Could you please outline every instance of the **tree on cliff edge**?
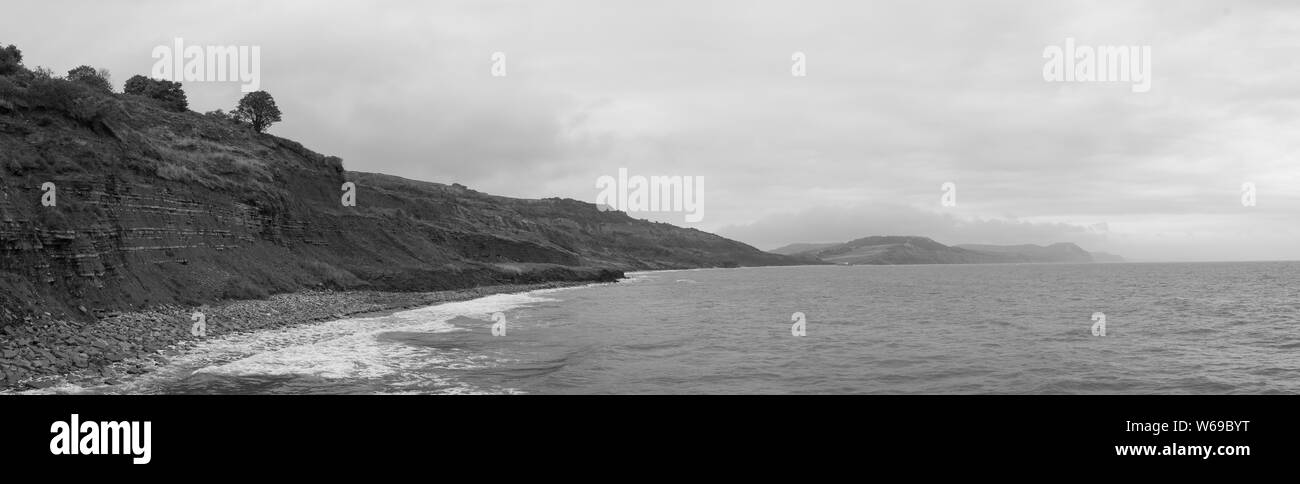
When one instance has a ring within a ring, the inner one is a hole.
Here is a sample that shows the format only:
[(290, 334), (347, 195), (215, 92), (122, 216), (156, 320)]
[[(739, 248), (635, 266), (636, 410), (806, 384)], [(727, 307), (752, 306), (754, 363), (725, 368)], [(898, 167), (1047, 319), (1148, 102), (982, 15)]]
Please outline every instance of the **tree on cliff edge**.
[(239, 121), (250, 123), (257, 132), (265, 132), (273, 123), (281, 121), (281, 113), (271, 95), (265, 91), (257, 91), (245, 95), (239, 102), (237, 108), (230, 113)]
[(90, 66), (82, 65), (69, 71), (66, 78), (70, 81), (77, 82), (87, 85), (96, 90), (107, 93), (112, 92), (111, 75), (106, 69), (96, 69)]
[(20, 50), (12, 44), (6, 47), (0, 47), (0, 75), (10, 75), (19, 71), (22, 67), (22, 54)]
[(124, 84), (124, 94), (143, 96), (157, 100), (171, 110), (183, 112), (188, 110), (188, 104), (187, 97), (180, 83), (166, 80), (149, 78), (139, 75), (135, 75)]

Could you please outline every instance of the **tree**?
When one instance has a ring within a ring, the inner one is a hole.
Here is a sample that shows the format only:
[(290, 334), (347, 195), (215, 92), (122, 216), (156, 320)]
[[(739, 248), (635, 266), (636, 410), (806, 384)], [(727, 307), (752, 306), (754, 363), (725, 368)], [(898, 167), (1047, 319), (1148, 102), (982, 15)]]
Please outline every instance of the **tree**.
[(20, 50), (13, 45), (0, 48), (0, 75), (10, 75), (19, 72), (22, 68), (22, 54)]
[(97, 70), (89, 66), (83, 65), (73, 69), (68, 72), (67, 77), (68, 81), (79, 82), (85, 84), (101, 92), (110, 93), (112, 92), (111, 76), (108, 70), (104, 69)]
[(177, 111), (184, 111), (188, 109), (187, 97), (182, 88), (182, 83), (158, 79), (154, 79), (139, 75), (129, 78), (123, 87), (126, 94), (142, 96), (160, 101), (167, 108)]
[(273, 123), (281, 121), (281, 112), (276, 105), (272, 96), (265, 91), (256, 91), (246, 95), (239, 101), (238, 105), (231, 113), (238, 121), (250, 123), (256, 132), (265, 132)]

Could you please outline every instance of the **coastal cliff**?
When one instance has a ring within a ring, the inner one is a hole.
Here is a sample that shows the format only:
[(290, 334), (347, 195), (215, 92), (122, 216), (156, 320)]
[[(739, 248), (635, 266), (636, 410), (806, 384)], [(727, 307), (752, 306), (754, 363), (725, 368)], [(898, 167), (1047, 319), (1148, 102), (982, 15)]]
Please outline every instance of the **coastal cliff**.
[[(47, 317), (93, 318), (114, 312), (164, 305), (197, 305), (225, 299), (247, 299), (311, 289), (348, 290), (431, 291), (499, 284), (527, 284), (551, 281), (613, 281), (629, 270), (793, 264), (794, 260), (701, 231), (635, 219), (622, 212), (599, 212), (593, 204), (569, 199), (522, 200), (488, 195), (462, 186), (413, 181), (386, 175), (345, 171), (342, 159), (318, 154), (293, 141), (258, 132), (222, 117), (168, 109), (144, 97), (91, 91), (66, 81), (0, 76), (0, 327)], [(344, 183), (355, 184), (355, 207), (340, 203)]]
[[(925, 237), (913, 236), (872, 236), (837, 244), (794, 244), (776, 249), (770, 252), (797, 258), (846, 265), (939, 264), (1028, 263), (1085, 263), (1104, 260), (1072, 243), (1059, 243), (1043, 246), (1029, 244), (1017, 245), (982, 245), (968, 244), (953, 246), (945, 245)], [(1105, 261), (1123, 261), (1117, 256), (1103, 254)]]

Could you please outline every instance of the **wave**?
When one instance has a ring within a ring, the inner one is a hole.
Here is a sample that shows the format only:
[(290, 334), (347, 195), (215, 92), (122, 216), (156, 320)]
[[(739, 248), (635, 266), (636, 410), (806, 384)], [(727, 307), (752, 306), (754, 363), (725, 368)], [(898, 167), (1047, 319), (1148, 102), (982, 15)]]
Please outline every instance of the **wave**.
[[(400, 332), (430, 334), (461, 332), (488, 332), (491, 324), (490, 315), (542, 302), (555, 301), (539, 295), (566, 287), (513, 294), (497, 294), (471, 300), (446, 303), (371, 317), (351, 318), (217, 337), (184, 349), (164, 366), (118, 385), (87, 387), (64, 384), (26, 393), (151, 393), (188, 378), (222, 377), (231, 378), (274, 376), (295, 376), (319, 378), (327, 380), (346, 379), (382, 380), (400, 392), (406, 386), (416, 393), (432, 388), (451, 393), (472, 393), (495, 392), (471, 387), (434, 369), (460, 370), (480, 368), (499, 363), (497, 359), (467, 351), (446, 351), (435, 348), (409, 345), (383, 338), (383, 334)], [(451, 322), (452, 320), (483, 321), (482, 328), (459, 326)]]

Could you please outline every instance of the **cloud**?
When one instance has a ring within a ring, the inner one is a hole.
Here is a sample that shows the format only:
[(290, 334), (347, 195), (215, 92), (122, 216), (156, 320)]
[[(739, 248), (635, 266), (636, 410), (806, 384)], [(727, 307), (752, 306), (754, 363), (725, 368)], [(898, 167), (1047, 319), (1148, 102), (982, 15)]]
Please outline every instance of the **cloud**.
[[(23, 47), (29, 65), (47, 65), (61, 72), (82, 63), (112, 69), (118, 82), (149, 69), (151, 48), (179, 36), (196, 43), (261, 45), (264, 88), (276, 96), (285, 116), (271, 131), (345, 160), (346, 168), (468, 186), (504, 196), (596, 198), (595, 179), (623, 168), (640, 175), (705, 176), (708, 214), (697, 226), (763, 247), (816, 239), (841, 240), (888, 232), (923, 235), (954, 242), (1100, 244), (1129, 255), (1199, 259), (1300, 258), (1294, 222), (1300, 215), (1300, 92), (1300, 64), (1284, 61), (1300, 55), (1299, 3), (1121, 2), (800, 1), (530, 2), (435, 1), (133, 2), (128, 5), (53, 0), (15, 4), (0, 20), (1, 40)], [(1050, 83), (1042, 81), (1043, 49), (1068, 38), (1087, 45), (1151, 45), (1153, 77), (1151, 92), (1135, 95), (1127, 84)], [(229, 109), (240, 96), (237, 84), (186, 84), (193, 110)], [(951, 180), (959, 189), (959, 208), (940, 210), (938, 186)], [(1259, 185), (1259, 206), (1243, 211), (1238, 188), (1246, 180)], [(807, 56), (807, 78), (790, 76), (790, 55), (798, 50)], [(492, 53), (506, 52), (508, 77), (490, 76)], [(653, 218), (681, 225), (680, 215)], [(1101, 222), (1109, 231), (1087, 229)]]
[(868, 206), (815, 208), (797, 212), (773, 214), (749, 224), (727, 226), (718, 230), (721, 235), (749, 241), (760, 248), (770, 250), (789, 243), (800, 242), (820, 243), (841, 242), (872, 235), (923, 235), (949, 245), (968, 243), (991, 244), (1049, 244), (1059, 242), (1074, 242), (1093, 251), (1105, 247), (1109, 230), (1105, 223), (1090, 224), (1046, 223), (1018, 220), (970, 218), (894, 204), (873, 204)]

